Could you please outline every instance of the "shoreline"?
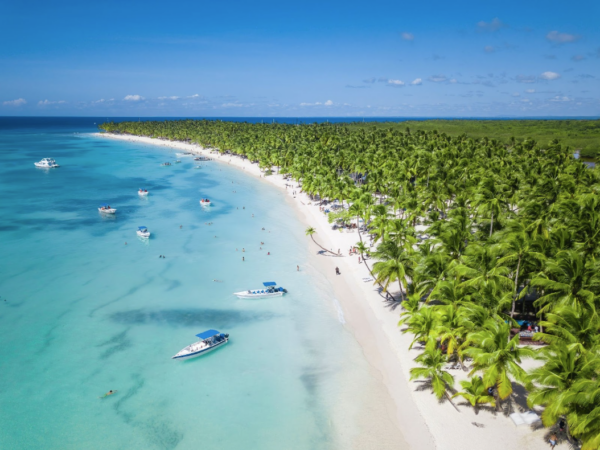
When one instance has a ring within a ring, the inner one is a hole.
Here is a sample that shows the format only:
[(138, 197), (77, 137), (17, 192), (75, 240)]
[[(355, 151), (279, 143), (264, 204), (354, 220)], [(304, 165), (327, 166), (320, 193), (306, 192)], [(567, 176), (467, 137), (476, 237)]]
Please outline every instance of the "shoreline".
[[(307, 244), (311, 251), (311, 265), (325, 276), (332, 285), (350, 331), (360, 346), (368, 363), (389, 394), (385, 406), (389, 417), (401, 433), (408, 447), (413, 450), (444, 449), (478, 450), (484, 445), (492, 450), (522, 447), (534, 450), (547, 448), (543, 438), (544, 430), (533, 431), (527, 427), (515, 427), (509, 417), (484, 410), (475, 415), (472, 408), (463, 406), (461, 399), (454, 400), (460, 412), (446, 401), (440, 404), (428, 389), (421, 389), (422, 382), (409, 382), (411, 368), (415, 366), (413, 360), (419, 353), (419, 349), (407, 350), (412, 339), (410, 335), (402, 334), (397, 324), (401, 308), (391, 309), (370, 282), (363, 282), (363, 278), (371, 276), (364, 264), (358, 264), (358, 255), (348, 256), (348, 249), (358, 241), (357, 232), (345, 233), (332, 230), (326, 215), (319, 210), (305, 194), (292, 195), (292, 191), (300, 188), (286, 188), (286, 181), (279, 175), (263, 176), (258, 166), (245, 159), (232, 155), (213, 154), (197, 145), (180, 142), (129, 135), (118, 135), (95, 132), (92, 136), (161, 146), (211, 157), (214, 162), (232, 165), (280, 189), (302, 223), (316, 229), (315, 240), (326, 248), (341, 250), (343, 257), (330, 257), (318, 255), (319, 248), (311, 242)], [(457, 382), (467, 378), (465, 373), (453, 373)], [(340, 267), (341, 275), (335, 276), (335, 266)], [(352, 447), (365, 448), (359, 442)]]

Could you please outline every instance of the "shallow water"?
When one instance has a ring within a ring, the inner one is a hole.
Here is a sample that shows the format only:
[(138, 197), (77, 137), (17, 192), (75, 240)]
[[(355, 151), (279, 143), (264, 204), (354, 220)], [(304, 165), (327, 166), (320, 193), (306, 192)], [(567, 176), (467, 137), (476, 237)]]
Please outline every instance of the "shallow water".
[[(213, 162), (203, 163), (200, 170), (190, 158), (166, 168), (159, 163), (177, 159), (172, 149), (91, 137), (93, 121), (62, 119), (48, 124), (25, 119), (3, 126), (0, 118), (0, 250), (0, 448), (13, 449), (122, 449), (249, 449), (345, 449), (359, 431), (360, 392), (368, 392), (376, 383), (356, 341), (344, 326), (343, 313), (326, 279), (309, 266), (307, 240), (293, 210), (278, 190), (231, 167)], [(230, 334), (231, 343), (205, 356), (187, 361), (170, 360), (177, 351), (196, 340), (194, 335), (211, 327)], [(259, 287), (263, 281), (275, 281), (290, 291), (283, 299), (239, 300), (231, 292)], [(52, 170), (36, 169), (32, 163), (44, 157), (54, 157), (62, 167)], [(96, 207), (105, 202), (118, 209), (116, 217), (102, 217)], [(153, 233), (148, 242), (138, 239), (134, 231), (143, 224)], [(215, 205), (207, 210), (198, 204), (201, 197), (209, 197)], [(146, 199), (136, 195), (140, 186), (151, 191)], [(119, 390), (114, 396), (98, 399), (109, 389)]]

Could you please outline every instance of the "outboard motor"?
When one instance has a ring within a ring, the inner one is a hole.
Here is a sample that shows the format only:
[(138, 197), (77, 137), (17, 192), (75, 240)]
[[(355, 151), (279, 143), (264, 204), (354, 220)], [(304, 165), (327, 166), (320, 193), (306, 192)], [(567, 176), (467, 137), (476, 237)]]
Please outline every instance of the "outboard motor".
[(229, 337), (229, 334), (224, 334), (224, 337), (227, 338)]

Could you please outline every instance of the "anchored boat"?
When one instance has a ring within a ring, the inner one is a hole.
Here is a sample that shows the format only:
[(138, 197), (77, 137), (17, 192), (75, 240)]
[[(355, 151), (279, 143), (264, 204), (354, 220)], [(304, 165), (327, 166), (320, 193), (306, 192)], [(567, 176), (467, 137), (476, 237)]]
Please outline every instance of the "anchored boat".
[(98, 209), (99, 212), (106, 214), (115, 214), (117, 210), (117, 209), (110, 207), (110, 205), (106, 204), (102, 204)]
[(203, 206), (212, 206), (212, 202), (208, 199), (206, 198), (205, 200), (204, 198), (200, 200), (200, 205)]
[(147, 228), (148, 227), (143, 226), (139, 226), (137, 231), (136, 232), (138, 236), (144, 238), (148, 238), (150, 237), (150, 233)]
[(59, 166), (54, 159), (48, 158), (44, 158), (40, 161), (34, 163), (35, 166), (39, 168), (58, 168)]
[(138, 195), (143, 196), (147, 196), (148, 194), (148, 190), (142, 189), (140, 188), (138, 191)]
[(216, 330), (212, 329), (196, 335), (199, 339), (199, 341), (186, 347), (177, 353), (172, 359), (187, 359), (202, 355), (226, 344), (229, 340), (229, 334), (223, 334)]
[(246, 299), (255, 298), (263, 298), (283, 296), (288, 291), (281, 287), (277, 287), (277, 284), (274, 282), (264, 282), (263, 285), (265, 289), (250, 290), (243, 292), (238, 292), (233, 294), (240, 298), (248, 298)]

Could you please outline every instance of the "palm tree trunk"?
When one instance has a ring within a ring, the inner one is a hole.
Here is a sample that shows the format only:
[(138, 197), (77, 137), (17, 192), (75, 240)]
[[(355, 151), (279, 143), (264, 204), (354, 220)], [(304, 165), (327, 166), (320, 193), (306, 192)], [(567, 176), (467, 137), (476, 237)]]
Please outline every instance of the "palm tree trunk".
[(323, 250), (336, 256), (340, 256), (339, 255), (323, 247), (315, 241), (314, 237), (311, 234), (311, 238), (314, 243)]
[(516, 301), (518, 285), (518, 279), (520, 267), (521, 257), (521, 255), (519, 255), (518, 263), (516, 273), (515, 280), (515, 284), (511, 313), (511, 320), (514, 316), (516, 304)]
[(490, 232), (489, 236), (491, 237), (492, 236), (493, 226), (494, 215), (493, 210), (491, 216)]
[(452, 401), (450, 396), (448, 394), (446, 390), (445, 393), (445, 394), (448, 400), (456, 410), (457, 412), (461, 412), (460, 411), (457, 407)]
[(398, 278), (398, 281), (400, 289), (401, 301), (403, 302), (405, 300), (403, 290), (403, 286), (400, 278)]

